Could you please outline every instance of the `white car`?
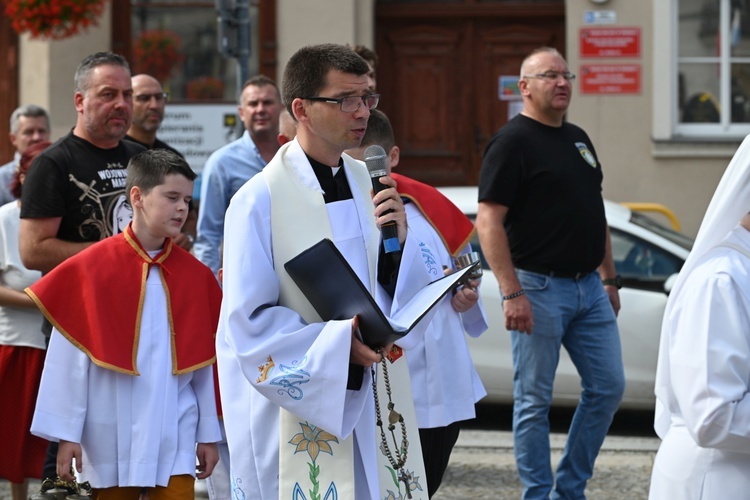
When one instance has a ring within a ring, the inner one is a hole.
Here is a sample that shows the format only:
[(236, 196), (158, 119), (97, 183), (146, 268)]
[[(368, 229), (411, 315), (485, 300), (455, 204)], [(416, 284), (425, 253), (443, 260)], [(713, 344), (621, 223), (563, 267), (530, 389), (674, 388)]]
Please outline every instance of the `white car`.
[[(616, 203), (605, 200), (605, 209), (611, 235), (614, 261), (624, 285), (620, 291), (621, 307), (618, 320), (626, 378), (626, 388), (621, 407), (633, 409), (654, 409), (654, 384), (661, 324), (668, 293), (692, 246), (693, 240), (660, 224), (648, 217)], [(483, 402), (508, 403), (513, 402), (513, 368), (510, 338), (506, 329), (498, 282), (482, 257), (484, 271), (480, 291), (490, 328), (477, 339), (467, 338), (473, 360), (488, 393)], [(581, 393), (580, 377), (563, 347), (553, 392), (553, 405), (570, 406), (577, 404)], [(438, 189), (474, 221), (478, 207), (476, 187), (444, 187)], [(477, 237), (472, 242), (473, 249), (482, 253)]]

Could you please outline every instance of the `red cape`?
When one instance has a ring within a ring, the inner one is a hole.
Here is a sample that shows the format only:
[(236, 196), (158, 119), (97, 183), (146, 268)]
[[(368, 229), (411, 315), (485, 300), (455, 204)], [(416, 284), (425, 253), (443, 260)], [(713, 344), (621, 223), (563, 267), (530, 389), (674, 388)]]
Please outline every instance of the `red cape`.
[(172, 348), (172, 371), (176, 375), (193, 371), (212, 364), (215, 360), (215, 334), (217, 329), (221, 300), (221, 290), (211, 270), (168, 238), (162, 251), (152, 259), (128, 226), (125, 232), (102, 240), (63, 262), (26, 290), (49, 321), (71, 342), (89, 356), (92, 362), (103, 368), (138, 376), (136, 363), (146, 279), (151, 266), (158, 267), (167, 298), (168, 314)]
[(475, 233), (475, 227), (471, 220), (446, 197), (435, 188), (431, 186), (402, 175), (391, 173), (391, 177), (397, 182), (397, 190), (399, 194), (415, 203), (427, 220), (437, 232), (451, 256), (456, 258)]

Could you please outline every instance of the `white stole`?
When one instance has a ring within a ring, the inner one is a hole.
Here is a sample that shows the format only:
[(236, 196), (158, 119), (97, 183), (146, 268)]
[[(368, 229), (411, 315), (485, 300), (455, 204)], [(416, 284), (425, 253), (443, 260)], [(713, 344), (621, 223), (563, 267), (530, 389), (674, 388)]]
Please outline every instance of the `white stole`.
[[(334, 240), (326, 205), (316, 177), (303, 174), (311, 171), (308, 159), (296, 140), (285, 145), (263, 171), (270, 191), (273, 259), (280, 286), (279, 304), (296, 310), (308, 324), (323, 321), (284, 269), (283, 264), (325, 237)], [(280, 408), (279, 498), (297, 500), (317, 498), (323, 500), (354, 499), (353, 436), (340, 440), (322, 429), (315, 427), (288, 411)], [(406, 472), (412, 477), (410, 487), (414, 499), (427, 499), (426, 480), (406, 358), (403, 356), (393, 364), (387, 362), (396, 410), (402, 414), (406, 422), (409, 444)], [(345, 171), (350, 185), (367, 253), (370, 293), (374, 296), (377, 285), (376, 266), (379, 251), (380, 233), (376, 226), (370, 192), (371, 181), (365, 166), (344, 154)], [(376, 428), (379, 485), (382, 498), (390, 492), (401, 492), (406, 499), (405, 485), (399, 482), (380, 446), (380, 431)], [(296, 453), (292, 443), (310, 438), (318, 444), (331, 449), (331, 453)], [(381, 405), (381, 416), (387, 423), (388, 413), (386, 392), (381, 371), (378, 369), (378, 389)], [(400, 441), (400, 426), (396, 431)]]
[[(283, 264), (323, 238), (333, 239), (333, 234), (321, 188), (316, 178), (303, 178), (300, 173), (304, 169), (310, 170), (309, 162), (296, 140), (284, 146), (263, 171), (270, 191), (273, 259), (280, 286), (279, 304), (296, 310), (308, 324), (322, 321), (310, 303), (285, 271)], [(339, 439), (305, 421), (288, 411), (280, 408), (279, 498), (297, 500), (317, 498), (325, 500), (354, 499), (353, 437)], [(375, 225), (369, 188), (370, 182), (366, 169), (353, 161), (346, 161), (345, 170), (351, 181), (352, 193), (357, 209), (368, 256), (371, 294), (376, 286), (376, 265), (378, 253), (379, 235)], [(296, 447), (291, 444), (302, 439), (315, 443), (312, 447), (308, 446), (308, 453), (296, 453)], [(330, 452), (316, 452), (316, 446), (331, 447)]]

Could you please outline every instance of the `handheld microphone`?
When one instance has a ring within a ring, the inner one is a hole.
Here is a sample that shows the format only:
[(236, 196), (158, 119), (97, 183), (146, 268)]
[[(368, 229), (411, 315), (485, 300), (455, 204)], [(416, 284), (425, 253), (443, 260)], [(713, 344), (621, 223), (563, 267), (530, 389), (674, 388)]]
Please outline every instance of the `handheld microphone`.
[[(380, 182), (379, 179), (387, 175), (386, 152), (380, 145), (372, 145), (365, 149), (364, 158), (371, 179), (374, 192), (377, 193), (388, 187)], [(381, 227), (383, 242), (385, 253), (393, 253), (400, 252), (401, 248), (398, 239), (397, 226), (395, 222), (389, 222)], [(385, 213), (393, 212), (391, 209)]]

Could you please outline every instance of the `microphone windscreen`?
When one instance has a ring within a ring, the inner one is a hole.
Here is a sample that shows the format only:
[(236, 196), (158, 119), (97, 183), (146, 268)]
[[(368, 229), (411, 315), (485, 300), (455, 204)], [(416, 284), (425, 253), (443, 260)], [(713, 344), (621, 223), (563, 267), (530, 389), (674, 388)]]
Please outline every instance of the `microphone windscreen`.
[[(377, 145), (373, 145), (366, 148), (364, 155), (364, 157), (367, 168), (371, 175), (377, 171), (379, 175), (385, 175), (387, 165), (386, 162), (386, 153), (383, 147)], [(380, 171), (384, 171), (381, 174)]]

